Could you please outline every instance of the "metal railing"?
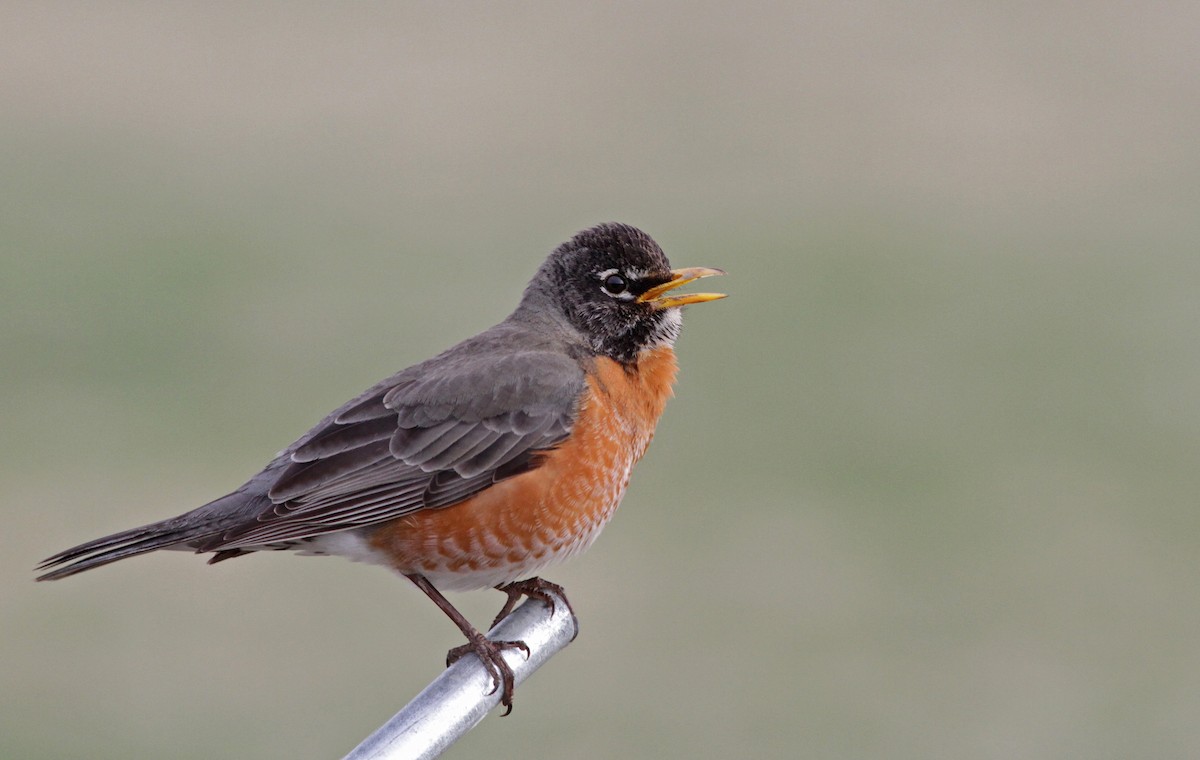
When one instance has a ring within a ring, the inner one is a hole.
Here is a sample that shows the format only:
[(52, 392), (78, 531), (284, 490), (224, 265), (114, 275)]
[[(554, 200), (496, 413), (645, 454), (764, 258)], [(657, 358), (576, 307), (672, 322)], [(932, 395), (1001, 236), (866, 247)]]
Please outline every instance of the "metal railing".
[[(343, 760), (413, 760), (437, 757), (459, 738), (478, 724), (500, 701), (500, 689), (492, 690), (493, 680), (477, 657), (468, 654), (449, 667), (402, 709), (349, 753)], [(514, 673), (515, 682), (518, 686), (550, 658), (573, 640), (578, 631), (578, 623), (565, 601), (556, 604), (553, 615), (543, 602), (531, 599), (524, 602), (487, 633), (489, 640), (522, 640), (529, 648), (528, 657), (521, 650), (505, 650), (502, 654)]]

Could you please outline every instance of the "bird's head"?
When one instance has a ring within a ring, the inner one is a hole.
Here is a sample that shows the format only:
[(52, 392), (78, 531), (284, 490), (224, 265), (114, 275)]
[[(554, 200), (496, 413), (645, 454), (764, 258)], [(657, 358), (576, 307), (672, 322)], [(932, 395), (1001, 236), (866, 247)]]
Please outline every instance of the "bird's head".
[(681, 306), (725, 298), (724, 293), (675, 293), (676, 288), (701, 278), (724, 274), (720, 269), (700, 268), (671, 269), (668, 259), (656, 242), (641, 230), (620, 223), (606, 223), (580, 232), (552, 252), (528, 286), (523, 305), (532, 301), (555, 310), (584, 335), (595, 352), (625, 363), (632, 362), (644, 350), (674, 343), (681, 327)]

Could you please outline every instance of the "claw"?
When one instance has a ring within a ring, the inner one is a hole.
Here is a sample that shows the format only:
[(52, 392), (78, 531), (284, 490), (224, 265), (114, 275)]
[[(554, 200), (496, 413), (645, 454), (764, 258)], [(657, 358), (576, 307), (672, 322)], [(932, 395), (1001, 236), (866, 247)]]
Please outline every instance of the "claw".
[(569, 611), (574, 615), (573, 609), (561, 586), (538, 577), (521, 580), (494, 587), (507, 595), (507, 600), (491, 624), (492, 629), (515, 608), (516, 604), (522, 596), (537, 600), (546, 605), (552, 616), (556, 610), (556, 602), (561, 599)]
[[(448, 651), (446, 661), (448, 667), (467, 654), (476, 654), (494, 683), (488, 695), (494, 694), (497, 689), (502, 689), (500, 702), (506, 709), (503, 715), (511, 714), (516, 675), (501, 655), (505, 649), (518, 649), (523, 651), (527, 660), (531, 653), (528, 646), (523, 641), (491, 641), (473, 627), (467, 620), (424, 576), (417, 574), (407, 574), (408, 578), (420, 589), (452, 620), (467, 639), (467, 643)], [(511, 583), (499, 588), (509, 594), (509, 598), (496, 621), (507, 615), (521, 595), (537, 598), (548, 604), (553, 613), (554, 599), (547, 593), (547, 589), (556, 593), (565, 601), (561, 587), (535, 578), (527, 580)]]
[(498, 689), (502, 689), (500, 704), (506, 708), (501, 716), (506, 716), (511, 713), (515, 686), (515, 677), (513, 671), (501, 654), (505, 649), (517, 649), (523, 651), (527, 658), (530, 654), (529, 648), (523, 641), (492, 641), (480, 634), (471, 637), (468, 643), (452, 649), (447, 653), (447, 667), (466, 655), (475, 654), (481, 661), (492, 680), (492, 687), (488, 694), (494, 694)]

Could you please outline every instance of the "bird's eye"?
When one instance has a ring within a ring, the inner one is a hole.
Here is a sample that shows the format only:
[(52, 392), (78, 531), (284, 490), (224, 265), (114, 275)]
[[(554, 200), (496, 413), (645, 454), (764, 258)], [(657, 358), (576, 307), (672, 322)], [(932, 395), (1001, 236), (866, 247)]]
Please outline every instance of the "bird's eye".
[(625, 292), (628, 286), (625, 278), (619, 274), (615, 273), (607, 275), (604, 280), (602, 286), (604, 291), (610, 295), (618, 295)]

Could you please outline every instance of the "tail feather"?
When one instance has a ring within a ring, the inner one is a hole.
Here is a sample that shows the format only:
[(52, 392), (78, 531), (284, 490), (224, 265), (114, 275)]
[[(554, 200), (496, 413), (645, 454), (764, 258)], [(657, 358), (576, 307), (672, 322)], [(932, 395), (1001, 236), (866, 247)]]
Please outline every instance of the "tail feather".
[(121, 532), (87, 542), (59, 553), (45, 560), (37, 567), (38, 571), (59, 568), (38, 576), (37, 581), (57, 580), (122, 559), (178, 545), (187, 540), (186, 531), (169, 525), (170, 521), (164, 521)]
[[(49, 571), (37, 577), (37, 581), (56, 580), (127, 558), (162, 549), (183, 548), (207, 551), (211, 549), (199, 549), (202, 542), (247, 519), (253, 519), (269, 502), (265, 494), (239, 489), (190, 512), (167, 519), (92, 540), (53, 555), (41, 563), (36, 569)], [(215, 559), (227, 559), (228, 554)]]

